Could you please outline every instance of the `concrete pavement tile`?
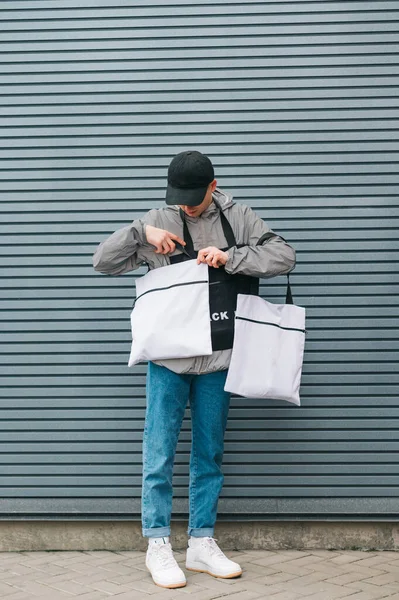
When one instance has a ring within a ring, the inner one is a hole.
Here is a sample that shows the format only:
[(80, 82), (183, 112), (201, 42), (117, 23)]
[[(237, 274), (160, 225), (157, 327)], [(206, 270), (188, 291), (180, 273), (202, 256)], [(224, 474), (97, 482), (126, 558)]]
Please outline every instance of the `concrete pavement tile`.
[[(355, 593), (348, 596), (341, 596), (339, 600), (379, 600), (372, 596), (371, 596), (365, 592), (355, 592)], [(306, 596), (306, 598), (303, 597), (302, 600), (324, 600), (323, 592), (319, 593), (319, 592), (315, 594), (310, 596)]]
[(279, 573), (278, 569), (263, 566), (259, 565), (249, 562), (250, 563), (241, 563), (242, 568), (244, 573), (250, 574), (254, 577), (257, 577)]
[(140, 550), (133, 550), (125, 551), (115, 550), (114, 552), (119, 555), (124, 556), (127, 558), (130, 558), (134, 556), (135, 555), (140, 555), (145, 554), (145, 552)]
[(362, 574), (359, 577), (359, 573), (351, 571), (352, 572), (343, 573), (340, 575), (331, 577), (327, 576), (328, 578), (324, 579), (329, 583), (332, 583), (338, 585), (347, 585), (348, 583), (352, 583), (357, 582), (363, 578), (365, 579)]
[(302, 556), (304, 557), (295, 558), (289, 562), (291, 563), (285, 563), (287, 564), (291, 564), (294, 566), (305, 566), (314, 564), (325, 561), (324, 557), (320, 557), (312, 555)]
[(58, 555), (59, 556), (61, 555), (65, 557), (80, 556), (82, 555), (83, 551), (71, 550), (62, 550), (58, 551), (50, 550), (49, 551), (45, 550), (46, 551), (22, 551), (16, 552), (23, 556), (36, 557), (38, 558), (42, 556)]
[(100, 580), (93, 582), (89, 582), (85, 581), (84, 583), (86, 587), (91, 588), (95, 590), (104, 591), (111, 595), (116, 595), (119, 593), (128, 592), (130, 588), (126, 586), (122, 585), (118, 585), (107, 580), (103, 579), (104, 580)]
[(109, 556), (95, 557), (96, 558), (94, 562), (95, 566), (100, 566), (104, 564), (108, 564), (119, 563), (123, 564), (126, 560), (125, 557), (118, 555), (112, 552)]
[(378, 569), (379, 565), (384, 564), (387, 562), (389, 562), (388, 557), (379, 554), (371, 557), (359, 559), (356, 562), (356, 564), (361, 566), (368, 567), (375, 567)]
[(113, 598), (104, 592), (96, 591), (90, 591), (92, 592), (82, 594), (77, 597), (78, 600), (103, 600), (106, 598)]
[(57, 597), (58, 598), (70, 598), (74, 597), (71, 594), (57, 590), (47, 586), (48, 585), (43, 585), (37, 582), (25, 582), (19, 586), (21, 590), (27, 593), (31, 594), (31, 597), (38, 597), (42, 600), (53, 600)]
[(329, 575), (324, 572), (314, 572), (300, 577), (296, 577), (290, 580), (290, 586), (297, 585), (299, 589), (299, 587), (304, 587), (316, 582), (327, 581)]
[(227, 600), (230, 598), (235, 598), (230, 593), (227, 595), (221, 593), (214, 590), (206, 589), (203, 588), (190, 593), (190, 584), (187, 584), (187, 586), (180, 588), (176, 590), (172, 597), (175, 599), (182, 600), (182, 598), (185, 600), (212, 600), (218, 598), (222, 598)]
[(130, 584), (138, 580), (142, 579), (146, 580), (147, 576), (151, 578), (150, 574), (146, 569), (146, 573), (140, 570), (130, 572), (128, 575), (111, 575), (106, 579), (118, 585), (123, 585), (130, 588)]
[(128, 589), (135, 591), (139, 591), (152, 594), (159, 593), (159, 589), (168, 589), (166, 588), (161, 588), (155, 585), (149, 572), (145, 576), (140, 579), (130, 581), (123, 584)]
[[(312, 564), (312, 568), (313, 572), (317, 572), (324, 573), (325, 577), (334, 576), (338, 576), (343, 574), (347, 572), (344, 565), (340, 567), (335, 565), (329, 561), (326, 560), (318, 563)], [(349, 573), (349, 568), (348, 571)]]
[(297, 592), (291, 591), (284, 591), (279, 593), (278, 593), (271, 596), (271, 600), (297, 600), (300, 598), (304, 598), (296, 593)]
[(0, 582), (0, 597), (7, 594), (12, 594), (13, 591), (16, 592), (20, 591), (20, 589), (12, 583), (2, 582)]
[(278, 554), (279, 553), (275, 550), (263, 549), (250, 549), (252, 550), (248, 550), (248, 551), (251, 555), (261, 557), (265, 557)]
[(90, 563), (90, 561), (93, 561), (93, 557), (89, 556), (87, 556), (82, 553), (81, 557), (77, 556), (73, 556), (65, 558), (63, 557), (57, 557), (57, 559), (53, 561), (52, 560), (52, 564), (56, 564), (55, 565), (67, 567), (72, 565), (75, 563), (83, 564), (82, 563), (86, 562)]
[(0, 554), (0, 568), (3, 568), (3, 564), (6, 567), (14, 562), (20, 563), (24, 563), (25, 561), (29, 561), (29, 557), (24, 557), (21, 553), (17, 552), (3, 552), (1, 553)]
[[(338, 598), (342, 595), (343, 587), (339, 585), (330, 584), (324, 581), (319, 581), (303, 587), (298, 587), (298, 591), (304, 596), (310, 595), (318, 592), (322, 592), (325, 599), (330, 598)], [(347, 596), (350, 592), (350, 590), (344, 590), (347, 591)]]
[(240, 591), (236, 594), (237, 593), (232, 593), (228, 596), (227, 597), (228, 600), (255, 600), (260, 599), (265, 600), (265, 596), (260, 596), (259, 594), (252, 592), (248, 590), (242, 590), (244, 591)]
[[(175, 598), (178, 590), (174, 590), (160, 587), (153, 584), (154, 590), (152, 594), (146, 593), (140, 590), (138, 591), (132, 590), (128, 593), (123, 593), (116, 596), (107, 596), (111, 600), (145, 600), (145, 598), (162, 598), (162, 600), (171, 600)], [(76, 600), (80, 600), (79, 598)]]
[(24, 575), (33, 574), (37, 573), (37, 568), (32, 569), (24, 563), (14, 563), (8, 567), (4, 571), (0, 571), (0, 580), (1, 580), (9, 576), (18, 575)]
[(379, 552), (377, 551), (368, 551), (366, 548), (365, 550), (361, 550), (357, 551), (353, 550), (344, 550), (341, 552), (355, 556), (357, 556), (361, 558), (367, 556), (374, 556)]
[(117, 575), (127, 575), (131, 573), (132, 572), (132, 568), (118, 563), (114, 563), (111, 565), (100, 565), (102, 566), (97, 568), (103, 570), (105, 574), (112, 574), (110, 573)]
[(338, 556), (332, 558), (332, 562), (336, 563), (337, 564), (342, 564), (355, 562), (359, 560), (359, 556), (354, 553), (354, 552), (350, 554), (344, 552)]
[(383, 567), (381, 566), (386, 572), (397, 573), (398, 577), (398, 581), (399, 579), (399, 565), (393, 565), (389, 563), (387, 563), (383, 565)]
[[(44, 572), (36, 573), (35, 580), (48, 585), (56, 584), (73, 579), (79, 582), (77, 578), (81, 576), (77, 572), (71, 571), (66, 571), (61, 575), (52, 575), (46, 576)], [(97, 576), (104, 578), (104, 572), (100, 572)], [(90, 579), (87, 575), (86, 580)]]
[[(90, 574), (90, 575), (74, 573), (72, 577), (74, 581), (83, 585), (90, 585), (90, 587), (94, 587), (90, 584), (94, 584), (100, 581), (107, 580), (107, 574), (104, 570), (98, 571), (100, 572)], [(48, 580), (50, 584), (52, 580)]]
[[(208, 582), (212, 583), (217, 582), (228, 588), (229, 586), (233, 586), (237, 583), (241, 582), (244, 578), (243, 575), (239, 577), (233, 578), (216, 578), (212, 576), (207, 573), (203, 573), (191, 571), (187, 569), (183, 569), (187, 577), (190, 576), (190, 578), (195, 580), (195, 582), (206, 587)], [(229, 593), (227, 589), (226, 588), (226, 593)]]
[(289, 573), (297, 576), (300, 577), (307, 575), (313, 572), (314, 572), (311, 566), (312, 565), (302, 566), (296, 566), (290, 563), (279, 563), (281, 564), (275, 565), (276, 569), (277, 567), (278, 566), (279, 571), (282, 572)]
[(81, 594), (88, 593), (92, 592), (94, 590), (90, 587), (88, 587), (76, 582), (76, 581), (71, 580), (69, 581), (62, 582), (53, 585), (49, 587), (51, 587), (62, 592), (65, 592), (75, 596), (80, 596)]
[(390, 559), (392, 560), (387, 560), (387, 564), (388, 564), (399, 567), (399, 559)]
[(369, 576), (376, 576), (381, 575), (386, 573), (385, 566), (381, 565), (379, 569), (370, 567), (364, 567), (357, 563), (351, 563), (344, 568), (345, 572), (354, 572), (359, 574), (359, 579), (365, 578)]
[(90, 556), (99, 557), (106, 557), (115, 554), (115, 552), (111, 550), (85, 550), (80, 552), (83, 554)]
[[(260, 594), (261, 595), (266, 596), (268, 591), (268, 587), (266, 584), (255, 581), (248, 579), (242, 581), (242, 586), (249, 591)], [(233, 587), (233, 593), (234, 591), (235, 587), (234, 589)]]
[(265, 566), (269, 566), (286, 562), (292, 562), (292, 558), (291, 557), (287, 555), (278, 554), (274, 554), (272, 555), (267, 557), (259, 558), (256, 559), (251, 561), (252, 563)]
[(125, 560), (121, 563), (125, 566), (135, 568), (139, 565), (141, 565), (145, 564), (146, 553), (142, 553), (142, 554)]
[(179, 594), (185, 595), (187, 596), (186, 600), (191, 600), (192, 596), (201, 592), (210, 592), (215, 593), (210, 590), (205, 589), (203, 586), (199, 585), (196, 584), (191, 581), (184, 587), (180, 588), (177, 590)]
[(9, 572), (8, 576), (3, 578), (1, 582), (8, 584), (12, 586), (19, 587), (21, 583), (35, 581), (43, 574), (32, 570), (32, 573), (28, 573), (21, 575), (10, 573)]
[(375, 595), (375, 597), (379, 598), (383, 589), (386, 593), (390, 592), (392, 594), (396, 593), (396, 590), (392, 589), (389, 585), (380, 586), (376, 586), (367, 582), (363, 580), (361, 581), (352, 583), (348, 583), (345, 587), (354, 589), (357, 591), (365, 591), (371, 595)]
[[(37, 565), (31, 568), (31, 572), (35, 572), (38, 574), (46, 573), (46, 575), (54, 575), (52, 576), (62, 575), (70, 571), (70, 567), (66, 569), (66, 568), (49, 563), (45, 563), (40, 565)], [(27, 569), (24, 574), (28, 574), (29, 572)]]
[(19, 590), (15, 593), (12, 593), (12, 595), (7, 595), (9, 594), (3, 595), (2, 593), (1, 599), (4, 600), (32, 600), (32, 596), (29, 594), (25, 592)]
[[(148, 573), (148, 580), (142, 580), (134, 582), (129, 586), (130, 592), (135, 591), (140, 593), (142, 597), (138, 596), (141, 600), (143, 597), (143, 593), (152, 595), (161, 593), (167, 590), (167, 588), (162, 588), (153, 583), (151, 576)], [(116, 600), (120, 600), (119, 598)]]
[(88, 576), (94, 574), (106, 573), (106, 568), (102, 565), (98, 567), (92, 563), (84, 562), (80, 564), (75, 563), (67, 567), (67, 572), (74, 576), (78, 576), (82, 574), (86, 574)]
[(313, 551), (309, 550), (305, 550), (287, 549), (282, 549), (284, 550), (279, 550), (278, 553), (280, 555), (287, 555), (293, 558), (300, 558), (305, 556), (309, 556), (313, 554)]
[(230, 594), (235, 593), (228, 588), (233, 588), (246, 589), (241, 577), (236, 579), (230, 579), (216, 578), (211, 576), (207, 574), (203, 574), (207, 576), (200, 581), (196, 580), (195, 583), (202, 586), (207, 589), (211, 589), (221, 592), (219, 593)]
[(280, 572), (271, 575), (267, 575), (263, 577), (258, 577), (255, 582), (268, 585), (273, 585), (277, 584), (283, 586), (285, 582), (292, 580), (296, 580), (297, 576), (293, 574)]
[(228, 558), (236, 562), (247, 562), (251, 561), (251, 558), (254, 559), (258, 558), (254, 555), (252, 555), (248, 552), (232, 552), (226, 551), (225, 554)]
[(317, 556), (323, 557), (326, 559), (332, 558), (340, 555), (340, 553), (336, 551), (326, 549), (322, 549), (318, 550), (312, 550), (308, 552), (311, 554)]
[(397, 590), (399, 593), (399, 581), (397, 573), (385, 573), (385, 574), (372, 577), (367, 579), (366, 578), (362, 579), (367, 583), (369, 583), (378, 586), (382, 586), (388, 584), (391, 588), (395, 585), (397, 586)]
[[(57, 559), (51, 559), (47, 556), (39, 556), (41, 557), (30, 558), (29, 560), (25, 560), (22, 564), (29, 564), (30, 567), (33, 568), (37, 566), (45, 565), (50, 564), (58, 564), (54, 561), (58, 560), (58, 556)], [(76, 560), (76, 557), (70, 557), (72, 558), (67, 560)]]

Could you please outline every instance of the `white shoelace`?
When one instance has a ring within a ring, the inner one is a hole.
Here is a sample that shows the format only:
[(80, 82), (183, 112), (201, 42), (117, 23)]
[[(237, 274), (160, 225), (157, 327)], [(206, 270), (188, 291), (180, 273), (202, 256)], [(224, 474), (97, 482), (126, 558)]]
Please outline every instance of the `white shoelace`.
[(172, 553), (171, 543), (165, 543), (167, 544), (162, 544), (154, 546), (153, 551), (155, 551), (158, 559), (160, 563), (163, 567), (176, 567), (176, 561)]
[(206, 545), (206, 547), (210, 549), (211, 554), (214, 554), (222, 558), (226, 558), (226, 557), (222, 550), (221, 550), (216, 542), (216, 538), (208, 537), (203, 541)]

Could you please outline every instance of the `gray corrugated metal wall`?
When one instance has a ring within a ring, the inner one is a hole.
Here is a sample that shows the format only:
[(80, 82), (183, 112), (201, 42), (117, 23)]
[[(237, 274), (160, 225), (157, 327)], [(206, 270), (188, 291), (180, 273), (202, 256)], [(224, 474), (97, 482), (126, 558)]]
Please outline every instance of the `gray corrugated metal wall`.
[[(0, 458), (2, 519), (31, 514), (40, 518), (136, 516), (140, 514), (141, 446), (144, 405), (145, 365), (127, 369), (130, 346), (129, 317), (136, 273), (114, 278), (95, 273), (90, 261), (97, 243), (153, 206), (162, 207), (167, 165), (174, 154), (186, 148), (197, 148), (213, 158), (220, 188), (233, 192), (237, 201), (247, 203), (297, 249), (298, 265), (292, 276), (294, 299), (308, 310), (308, 331), (300, 409), (282, 402), (233, 399), (226, 441), (225, 484), (219, 506), (220, 518), (397, 518), (399, 489), (398, 390), (398, 98), (399, 6), (397, 1), (197, 1), (69, 0), (2, 1), (1, 6), (1, 163), (3, 224), (1, 228), (2, 276), (2, 351)], [(187, 414), (176, 461), (174, 514), (187, 515), (189, 422)], [(285, 277), (263, 281), (262, 292), (270, 301), (283, 302)]]

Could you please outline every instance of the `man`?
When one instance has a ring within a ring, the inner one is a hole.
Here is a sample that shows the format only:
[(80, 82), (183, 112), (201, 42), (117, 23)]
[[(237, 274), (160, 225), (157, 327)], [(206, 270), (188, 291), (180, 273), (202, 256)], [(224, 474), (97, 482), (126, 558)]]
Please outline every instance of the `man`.
[[(172, 502), (172, 472), (178, 438), (186, 406), (190, 402), (192, 426), (192, 445), (190, 461), (188, 544), (186, 566), (189, 570), (205, 572), (217, 577), (229, 578), (241, 575), (240, 565), (228, 559), (213, 538), (218, 502), (224, 479), (221, 469), (230, 396), (224, 389), (231, 353), (234, 317), (226, 310), (211, 312), (215, 336), (212, 340), (213, 353), (208, 356), (148, 362), (146, 391), (147, 399), (143, 446), (142, 534), (150, 539), (145, 562), (156, 584), (165, 587), (180, 587), (186, 584), (185, 576), (175, 560), (169, 539)], [(249, 289), (257, 278), (286, 274), (295, 267), (295, 250), (271, 230), (249, 206), (235, 203), (229, 195), (218, 188), (212, 164), (208, 157), (196, 151), (185, 151), (175, 156), (169, 165), (165, 207), (151, 210), (142, 218), (115, 232), (98, 246), (93, 258), (93, 265), (96, 270), (109, 275), (119, 275), (147, 264), (151, 270), (187, 258), (194, 258), (188, 252), (190, 242), (198, 263), (207, 263), (210, 268), (210, 279), (222, 285), (212, 288), (215, 303), (223, 290), (236, 295), (237, 291)]]

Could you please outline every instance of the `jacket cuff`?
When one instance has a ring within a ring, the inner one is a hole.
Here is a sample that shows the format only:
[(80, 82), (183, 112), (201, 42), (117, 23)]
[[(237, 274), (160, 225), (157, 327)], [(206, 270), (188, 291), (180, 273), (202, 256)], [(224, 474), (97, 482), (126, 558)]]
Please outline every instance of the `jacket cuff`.
[(134, 236), (134, 240), (137, 241), (138, 245), (140, 246), (144, 245), (147, 241), (145, 230), (144, 222), (142, 220), (138, 219), (134, 220), (131, 226), (134, 231), (133, 232)]
[(228, 248), (227, 252), (228, 252), (229, 257), (224, 267), (226, 272), (230, 274), (231, 274), (234, 269), (234, 258), (236, 247), (234, 246), (229, 248)]

